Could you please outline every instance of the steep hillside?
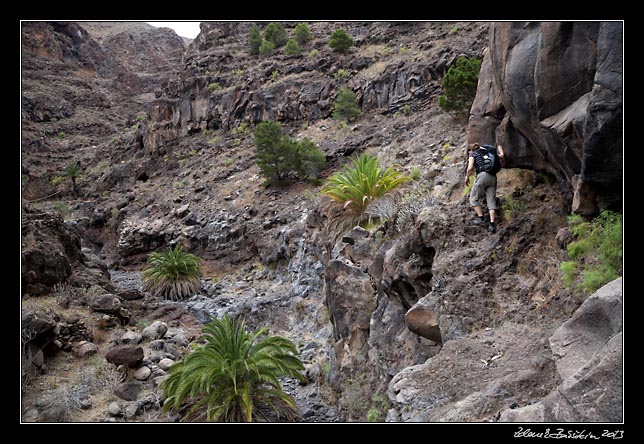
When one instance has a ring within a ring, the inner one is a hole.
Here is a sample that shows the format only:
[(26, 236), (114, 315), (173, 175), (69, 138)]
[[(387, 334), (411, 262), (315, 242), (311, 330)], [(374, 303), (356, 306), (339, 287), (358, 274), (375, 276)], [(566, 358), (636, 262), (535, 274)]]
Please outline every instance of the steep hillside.
[[(200, 34), (183, 52), (173, 36), (138, 25), (72, 24), (39, 24), (23, 28), (23, 180), (23, 198), (34, 201), (56, 192), (55, 198), (23, 203), (23, 339), (38, 373), (26, 372), (22, 418), (31, 421), (176, 421), (179, 416), (161, 414), (159, 385), (168, 362), (187, 354), (209, 316), (244, 315), (250, 328), (269, 326), (271, 333), (290, 337), (298, 346), (310, 384), (283, 383), (297, 400), (301, 421), (495, 421), (521, 417), (549, 421), (561, 402), (554, 394), (562, 386), (575, 395), (571, 374), (612, 399), (608, 408), (578, 420), (619, 420), (621, 362), (621, 320), (584, 349), (584, 363), (610, 356), (614, 378), (599, 379), (567, 362), (580, 351), (563, 349), (555, 333), (585, 300), (580, 291), (564, 287), (558, 268), (567, 255), (560, 235), (572, 206), (569, 182), (553, 171), (517, 161), (499, 173), (500, 226), (493, 235), (469, 223), (473, 214), (461, 188), (467, 159), (466, 142), (477, 138), (474, 130), (437, 107), (442, 77), (460, 54), (483, 59), (493, 24), (461, 22), (310, 22), (312, 38), (300, 56), (287, 56), (281, 47), (269, 56), (250, 56), (247, 44), (250, 22), (202, 23)], [(278, 121), (290, 138), (312, 140), (326, 156), (323, 180), (359, 153), (378, 155), (381, 164), (422, 173), (402, 190), (412, 214), (404, 223), (369, 226), (330, 235), (321, 185), (295, 179), (267, 186), (255, 162), (254, 125), (265, 120)], [(149, 253), (179, 244), (202, 259), (204, 274), (201, 291), (183, 302), (162, 301), (141, 290), (140, 270)], [(134, 364), (138, 377), (120, 384), (105, 356), (117, 346), (142, 347), (142, 358)], [(332, 118), (335, 98), (343, 85), (354, 91), (362, 114), (348, 123)], [(76, 197), (65, 182), (55, 187), (49, 183), (74, 158), (83, 164)], [(621, 317), (619, 284), (587, 311), (611, 313), (611, 320)], [(85, 88), (105, 101), (75, 100), (71, 92), (79, 69), (91, 70)], [(327, 44), (331, 31), (343, 27), (356, 43), (345, 55), (334, 51)], [(104, 134), (79, 125), (94, 117), (104, 125)], [(81, 351), (81, 340), (95, 345), (94, 352)], [(52, 63), (61, 75), (51, 84)], [(80, 372), (71, 356), (88, 364)], [(42, 217), (55, 207), (63, 216)], [(291, 36), (297, 23), (283, 23)], [(41, 396), (41, 386), (49, 386), (49, 396)], [(49, 231), (30, 230), (39, 223)], [(565, 337), (577, 335), (573, 324)], [(612, 349), (600, 349), (610, 339)], [(47, 259), (46, 249), (58, 252)]]

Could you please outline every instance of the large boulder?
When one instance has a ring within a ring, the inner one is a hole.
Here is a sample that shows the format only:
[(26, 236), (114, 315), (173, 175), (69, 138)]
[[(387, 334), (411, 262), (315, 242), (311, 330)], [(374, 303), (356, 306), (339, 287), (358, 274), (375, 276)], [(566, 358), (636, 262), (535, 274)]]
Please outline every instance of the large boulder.
[(144, 352), (142, 347), (126, 346), (119, 346), (111, 349), (106, 353), (105, 357), (107, 361), (116, 365), (124, 365), (130, 368), (137, 368), (143, 360), (144, 356)]
[(507, 166), (548, 172), (566, 181), (575, 194), (574, 211), (591, 214), (600, 209), (620, 209), (622, 204), (622, 75), (623, 71), (622, 58), (623, 25), (618, 22), (503, 22), (490, 25), (489, 50), (485, 55), (480, 74), (477, 94), (471, 110), (468, 139), (473, 142), (502, 143), (506, 152)]
[(514, 422), (623, 422), (623, 388), (622, 279), (620, 278), (601, 288), (584, 302), (571, 318), (562, 325), (550, 338), (550, 345), (555, 359), (557, 371), (563, 380), (561, 384), (538, 403), (515, 409), (502, 411), (499, 421)]

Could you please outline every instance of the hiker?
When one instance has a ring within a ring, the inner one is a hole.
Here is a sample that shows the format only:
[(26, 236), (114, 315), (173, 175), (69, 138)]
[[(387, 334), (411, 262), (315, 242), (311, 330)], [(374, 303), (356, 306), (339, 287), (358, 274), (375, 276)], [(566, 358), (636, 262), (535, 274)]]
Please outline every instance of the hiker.
[(481, 145), (474, 143), (468, 146), (469, 150), (469, 154), (468, 165), (465, 177), (465, 186), (467, 186), (469, 181), (469, 176), (476, 172), (476, 178), (471, 190), (469, 200), (477, 216), (472, 222), (476, 225), (482, 225), (485, 221), (482, 208), (479, 202), (480, 196), (485, 193), (490, 222), (487, 230), (493, 234), (496, 230), (496, 195), (497, 181), (496, 174), (505, 163), (504, 152), (502, 146), (498, 145), (496, 150), (490, 145)]

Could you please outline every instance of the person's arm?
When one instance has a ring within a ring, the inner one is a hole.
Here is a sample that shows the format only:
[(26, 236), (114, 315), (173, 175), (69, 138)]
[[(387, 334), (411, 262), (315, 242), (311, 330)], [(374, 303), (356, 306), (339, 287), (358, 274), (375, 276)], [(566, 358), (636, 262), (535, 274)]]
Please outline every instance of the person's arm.
[(498, 144), (500, 145), (497, 145), (497, 152), (501, 165), (504, 166), (506, 162), (502, 145)]
[(468, 165), (464, 181), (466, 187), (469, 183), (469, 176), (473, 174), (475, 170), (474, 163), (474, 158), (473, 156), (469, 156), (468, 163)]

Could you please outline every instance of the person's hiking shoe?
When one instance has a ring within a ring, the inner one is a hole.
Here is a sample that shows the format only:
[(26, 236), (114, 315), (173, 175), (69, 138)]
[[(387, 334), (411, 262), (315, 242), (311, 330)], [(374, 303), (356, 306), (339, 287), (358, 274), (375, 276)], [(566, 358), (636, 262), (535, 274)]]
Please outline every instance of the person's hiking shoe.
[(476, 225), (481, 225), (485, 222), (485, 218), (484, 216), (480, 217), (476, 216), (472, 221), (473, 224)]
[(496, 225), (494, 223), (490, 223), (488, 227), (488, 232), (493, 233), (497, 232), (496, 231)]

